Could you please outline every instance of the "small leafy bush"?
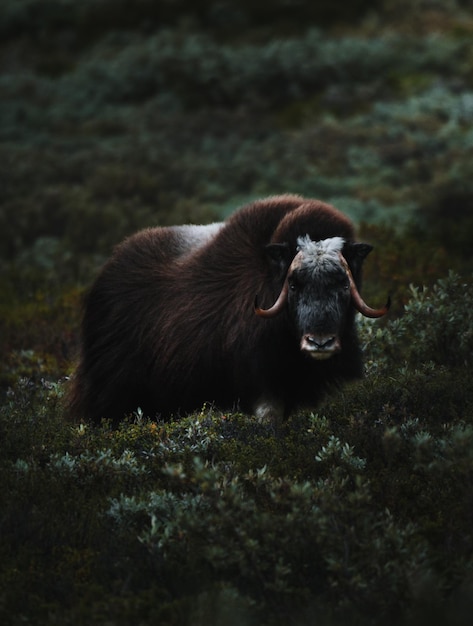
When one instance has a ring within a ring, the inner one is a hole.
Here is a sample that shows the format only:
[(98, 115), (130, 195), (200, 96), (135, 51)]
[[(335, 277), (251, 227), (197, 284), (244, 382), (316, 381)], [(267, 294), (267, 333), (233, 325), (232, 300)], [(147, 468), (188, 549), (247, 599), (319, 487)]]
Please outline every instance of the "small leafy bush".
[[(467, 624), (472, 605), (473, 504), (470, 486), (473, 475), (473, 389), (471, 385), (471, 314), (470, 284), (452, 273), (428, 290), (414, 290), (402, 317), (377, 330), (371, 323), (361, 324), (360, 333), (368, 363), (366, 379), (331, 394), (315, 413), (300, 412), (290, 418), (279, 437), (254, 417), (203, 407), (201, 412), (171, 423), (153, 423), (139, 411), (114, 430), (105, 422), (99, 427), (69, 423), (60, 409), (65, 383), (21, 379), (10, 389), (0, 410), (2, 505), (0, 553), (1, 615), (9, 624), (11, 615), (39, 623), (131, 623), (202, 624), (228, 617), (227, 603), (245, 623), (271, 624), (320, 622), (329, 624), (364, 623), (411, 624), (428, 620), (434, 605), (437, 624)], [(461, 326), (464, 339), (453, 354), (447, 349)], [(447, 344), (440, 343), (444, 332), (449, 333)]]
[[(425, 556), (413, 529), (397, 529), (389, 513), (378, 513), (371, 508), (369, 490), (361, 477), (354, 481), (344, 468), (329, 464), (330, 471), (321, 473), (319, 481), (300, 483), (272, 476), (263, 469), (238, 477), (204, 465), (197, 458), (190, 472), (184, 473), (177, 468), (171, 468), (178, 494), (152, 493), (139, 504), (136, 499), (122, 498), (113, 502), (109, 512), (119, 527), (130, 528), (131, 520), (149, 516), (149, 523), (139, 532), (138, 539), (149, 551), (158, 576), (175, 578), (182, 571), (179, 586), (186, 587), (198, 583), (197, 572), (207, 572), (208, 579), (237, 585), (240, 593), (276, 612), (294, 613), (294, 603), (305, 602), (312, 596), (329, 597), (334, 591), (340, 598), (340, 610), (363, 605), (368, 596), (384, 598), (378, 609), (381, 613), (399, 609), (399, 596), (407, 584), (403, 572), (421, 566)], [(346, 456), (346, 446), (331, 440), (334, 456)], [(184, 562), (188, 565), (184, 571), (178, 566)], [(376, 588), (372, 577), (376, 570)], [(347, 556), (347, 543), (351, 546)]]
[(473, 362), (473, 291), (471, 279), (467, 280), (452, 272), (445, 279), (439, 279), (431, 289), (411, 286), (411, 297), (405, 308), (404, 314), (384, 328), (377, 327), (366, 319), (362, 321), (362, 336), (369, 361), (384, 370), (391, 369), (394, 362), (398, 367), (406, 364), (413, 369), (429, 362), (439, 366), (472, 368)]

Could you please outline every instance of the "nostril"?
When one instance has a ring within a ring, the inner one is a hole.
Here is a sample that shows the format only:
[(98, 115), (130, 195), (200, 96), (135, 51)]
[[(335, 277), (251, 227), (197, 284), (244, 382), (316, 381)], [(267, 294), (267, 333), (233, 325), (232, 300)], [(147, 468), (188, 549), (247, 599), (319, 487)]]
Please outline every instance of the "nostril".
[(316, 346), (320, 345), (319, 344), (317, 340), (314, 336), (308, 335), (307, 336), (306, 334), (305, 339), (309, 344)]
[(318, 349), (322, 349), (330, 347), (330, 345), (334, 343), (337, 338), (333, 336), (327, 337), (318, 337), (311, 335), (306, 335), (305, 340), (312, 346)]
[(341, 345), (340, 341), (336, 335), (317, 335), (307, 334), (302, 337), (300, 348), (303, 352), (315, 359), (320, 360), (326, 359), (341, 351)]
[(320, 347), (325, 348), (331, 347), (335, 342), (336, 341), (336, 337), (334, 336), (332, 336), (328, 338), (320, 344)]

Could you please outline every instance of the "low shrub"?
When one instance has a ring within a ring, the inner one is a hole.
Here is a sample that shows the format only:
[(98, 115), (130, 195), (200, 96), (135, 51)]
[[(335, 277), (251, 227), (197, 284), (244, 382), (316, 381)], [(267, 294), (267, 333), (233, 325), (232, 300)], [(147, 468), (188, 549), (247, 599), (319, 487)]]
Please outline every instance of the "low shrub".
[(411, 286), (410, 300), (405, 306), (405, 313), (385, 327), (377, 327), (367, 320), (362, 321), (362, 336), (369, 361), (384, 370), (392, 368), (392, 363), (396, 363), (397, 367), (405, 365), (414, 368), (426, 363), (432, 363), (438, 366), (471, 368), (473, 361), (473, 292), (470, 279), (465, 279), (452, 272), (447, 277), (438, 280), (431, 289)]
[[(274, 625), (283, 623), (364, 624), (412, 624), (431, 619), (434, 607), (436, 624), (467, 624), (473, 604), (471, 558), (473, 551), (471, 481), (473, 477), (473, 391), (470, 381), (472, 327), (469, 283), (452, 273), (428, 290), (413, 290), (403, 316), (378, 329), (363, 321), (360, 333), (368, 363), (366, 379), (333, 392), (314, 414), (303, 411), (292, 416), (276, 438), (270, 426), (249, 415), (225, 414), (211, 407), (175, 422), (152, 422), (138, 411), (114, 431), (106, 421), (99, 427), (69, 423), (60, 405), (66, 383), (22, 378), (10, 388), (0, 409), (1, 471), (0, 614), (5, 623), (12, 623), (12, 616), (28, 623), (117, 623), (208, 624), (213, 620)], [(452, 354), (447, 347), (456, 336), (457, 348)]]

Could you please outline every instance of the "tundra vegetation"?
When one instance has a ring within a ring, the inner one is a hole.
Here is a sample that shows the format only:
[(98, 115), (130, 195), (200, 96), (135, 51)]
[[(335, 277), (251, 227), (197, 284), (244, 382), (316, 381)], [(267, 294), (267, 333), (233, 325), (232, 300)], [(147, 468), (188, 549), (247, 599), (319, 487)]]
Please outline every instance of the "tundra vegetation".
[[(467, 625), (473, 609), (473, 259), (473, 15), (469, 1), (377, 0), (335, 3), (233, 0), (219, 1), (4, 0), (0, 7), (0, 352), (0, 619), (3, 624), (198, 624), (238, 625), (319, 624)], [(82, 295), (114, 244), (143, 226), (218, 220), (248, 200), (286, 191), (323, 199), (345, 211), (358, 223), (359, 238), (376, 246), (366, 266), (363, 296), (372, 303), (391, 290), (393, 305), (388, 321), (358, 321), (366, 368), (365, 378), (331, 394), (315, 411), (292, 414), (279, 439), (252, 415), (223, 413), (210, 405), (178, 421), (160, 424), (138, 410), (118, 427), (70, 422), (62, 404), (67, 377), (73, 368)]]

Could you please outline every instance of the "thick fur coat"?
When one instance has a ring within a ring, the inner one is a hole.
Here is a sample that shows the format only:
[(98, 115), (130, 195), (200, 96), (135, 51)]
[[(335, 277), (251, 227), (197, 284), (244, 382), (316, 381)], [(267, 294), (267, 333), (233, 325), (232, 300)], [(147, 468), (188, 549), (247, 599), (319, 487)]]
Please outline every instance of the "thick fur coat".
[[(207, 402), (226, 409), (238, 409), (280, 420), (297, 406), (314, 406), (329, 384), (361, 375), (362, 365), (354, 324), (354, 309), (349, 310), (341, 333), (343, 350), (325, 362), (308, 359), (301, 353), (286, 312), (272, 319), (260, 319), (254, 312), (255, 295), (262, 306), (270, 307), (281, 290), (288, 264), (269, 258), (267, 244), (286, 244), (289, 260), (296, 255), (298, 238), (308, 236), (313, 242), (339, 236), (348, 244), (354, 240), (354, 227), (347, 217), (327, 204), (293, 195), (285, 195), (255, 202), (240, 209), (224, 222), (207, 226), (188, 226), (146, 229), (127, 239), (117, 247), (91, 287), (85, 302), (80, 360), (72, 382), (70, 408), (75, 417), (97, 421), (105, 417), (116, 421), (140, 407), (146, 415), (165, 419), (199, 409)], [(359, 281), (362, 259), (347, 256), (355, 281)]]

